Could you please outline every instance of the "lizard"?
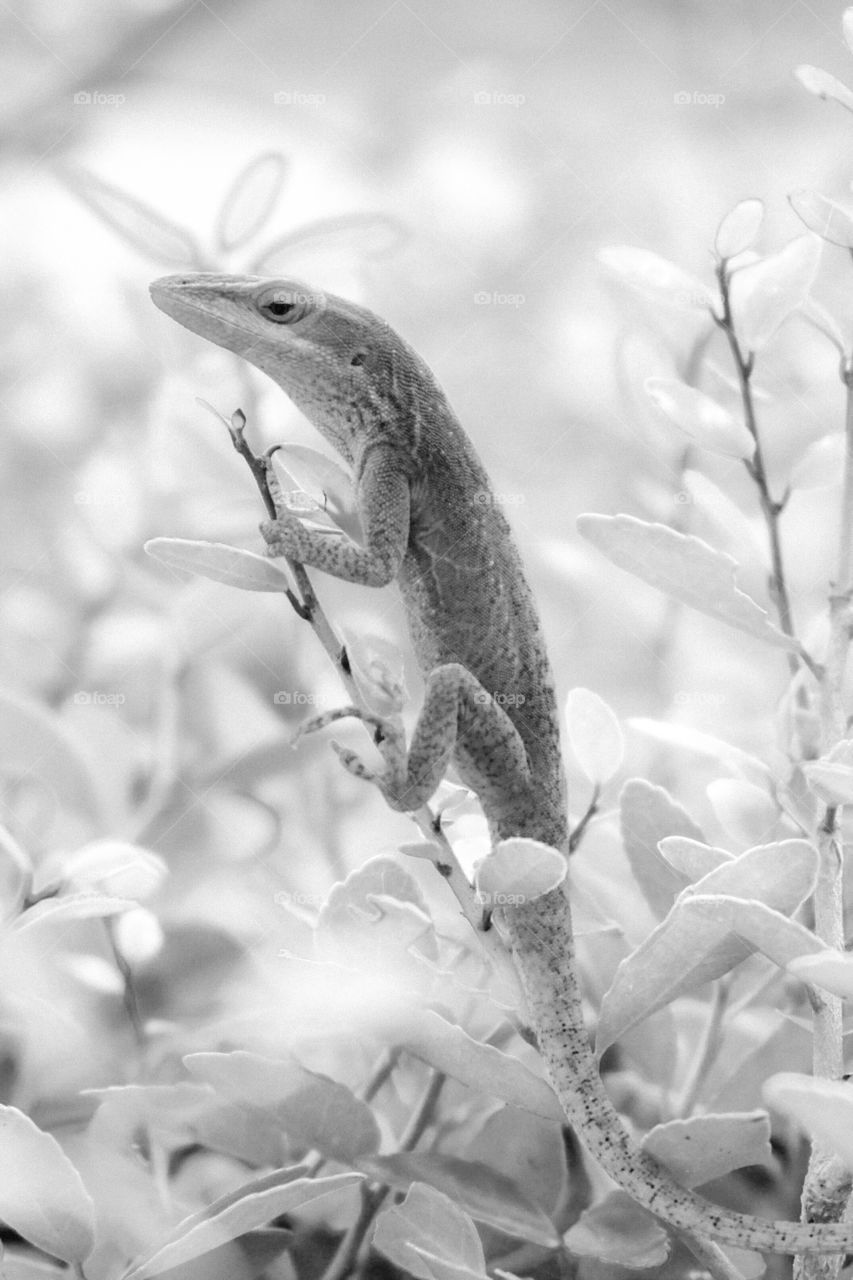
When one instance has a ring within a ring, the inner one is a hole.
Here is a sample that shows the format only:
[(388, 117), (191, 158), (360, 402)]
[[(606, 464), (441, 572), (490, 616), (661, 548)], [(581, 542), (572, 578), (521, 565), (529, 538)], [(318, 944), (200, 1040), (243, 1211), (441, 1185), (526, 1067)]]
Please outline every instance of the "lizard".
[[(512, 532), (483, 465), (427, 363), (392, 328), (367, 308), (293, 280), (195, 272), (160, 278), (149, 289), (155, 306), (187, 329), (248, 361), (274, 380), (352, 469), (363, 541), (306, 525), (289, 511), (261, 525), (270, 552), (356, 584), (377, 588), (396, 581), (403, 596), (413, 647), (425, 681), (423, 704), (409, 743), (384, 752), (385, 771), (375, 778), (390, 805), (401, 811), (415, 811), (432, 797), (452, 761), (461, 779), (480, 799), (493, 842), (523, 836), (568, 852), (569, 821), (555, 685), (536, 606)], [(545, 1069), (568, 1120), (605, 1172), (640, 1204), (670, 1225), (739, 1247), (777, 1253), (835, 1253), (853, 1249), (853, 1224), (771, 1221), (717, 1206), (679, 1185), (629, 1134), (605, 1089), (587, 1033), (575, 956), (569, 898), (562, 885), (526, 902), (500, 910)], [(362, 776), (372, 776), (353, 753), (344, 753), (343, 763)]]

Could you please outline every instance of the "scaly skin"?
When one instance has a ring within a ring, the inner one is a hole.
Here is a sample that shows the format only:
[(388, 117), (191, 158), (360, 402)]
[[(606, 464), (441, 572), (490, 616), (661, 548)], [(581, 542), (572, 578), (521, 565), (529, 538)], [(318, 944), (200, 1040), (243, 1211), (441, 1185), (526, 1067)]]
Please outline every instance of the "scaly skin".
[[(380, 783), (389, 803), (400, 810), (416, 810), (431, 797), (452, 759), (463, 781), (479, 794), (494, 839), (524, 836), (567, 850), (568, 821), (554, 684), (538, 614), (511, 534), (478, 457), (426, 364), (386, 323), (364, 308), (290, 280), (206, 274), (165, 277), (150, 286), (156, 306), (193, 332), (244, 358), (272, 377), (349, 464), (354, 474), (365, 545), (305, 528), (295, 516), (282, 517), (264, 529), (272, 551), (352, 582), (378, 587), (396, 580), (404, 596), (413, 642), (426, 682), (424, 706), (407, 755), (389, 761)], [(672, 1225), (742, 1247), (777, 1253), (842, 1252), (853, 1247), (853, 1226), (767, 1221), (719, 1208), (682, 1188), (628, 1136), (603, 1086), (585, 1030), (575, 962), (569, 902), (561, 889), (529, 903), (504, 910), (504, 920), (545, 1065), (567, 1117), (606, 1172), (641, 1204)]]

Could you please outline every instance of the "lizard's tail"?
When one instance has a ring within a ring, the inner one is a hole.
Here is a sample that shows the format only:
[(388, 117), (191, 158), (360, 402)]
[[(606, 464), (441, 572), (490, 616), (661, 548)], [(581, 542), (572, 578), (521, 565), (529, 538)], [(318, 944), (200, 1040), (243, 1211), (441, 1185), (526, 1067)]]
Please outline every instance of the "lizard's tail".
[(616, 1183), (648, 1210), (676, 1228), (689, 1229), (742, 1248), (774, 1253), (842, 1253), (853, 1249), (853, 1223), (806, 1223), (767, 1220), (721, 1208), (678, 1185), (654, 1158), (642, 1151), (625, 1129), (603, 1085), (586, 1033), (574, 954), (569, 902), (560, 888), (526, 905), (505, 909), (504, 918), (544, 1062), (565, 1114), (597, 1162)]

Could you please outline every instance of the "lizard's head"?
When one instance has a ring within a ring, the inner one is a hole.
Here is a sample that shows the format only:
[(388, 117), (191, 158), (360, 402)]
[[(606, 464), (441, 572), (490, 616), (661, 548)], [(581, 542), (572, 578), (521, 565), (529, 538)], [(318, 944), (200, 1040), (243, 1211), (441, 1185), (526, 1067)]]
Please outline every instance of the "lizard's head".
[(151, 296), (158, 308), (193, 332), (241, 356), (273, 378), (343, 455), (351, 461), (365, 435), (365, 423), (388, 421), (387, 409), (399, 406), (400, 397), (421, 377), (430, 377), (427, 369), (394, 332), (372, 312), (331, 294), (321, 293), (295, 280), (197, 273), (164, 277), (150, 285)]

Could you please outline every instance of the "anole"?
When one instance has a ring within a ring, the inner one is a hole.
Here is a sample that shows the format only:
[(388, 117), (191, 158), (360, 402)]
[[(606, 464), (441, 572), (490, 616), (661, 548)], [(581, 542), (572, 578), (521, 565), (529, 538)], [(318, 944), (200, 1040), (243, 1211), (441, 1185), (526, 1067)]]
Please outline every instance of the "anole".
[[(480, 799), (494, 841), (522, 835), (568, 851), (568, 815), (554, 684), (541, 624), (512, 534), (478, 456), (426, 363), (383, 321), (362, 306), (289, 280), (202, 273), (164, 277), (150, 287), (155, 305), (186, 328), (247, 360), (272, 378), (349, 464), (354, 478), (364, 544), (307, 526), (287, 512), (262, 527), (271, 552), (354, 583), (376, 588), (396, 581), (403, 595), (415, 651), (425, 679), (424, 703), (408, 748), (386, 749), (384, 773), (377, 779), (388, 802), (400, 811), (416, 811), (433, 795), (451, 762)], [(560, 887), (524, 905), (503, 908), (503, 919), (544, 1063), (566, 1116), (605, 1171), (639, 1203), (671, 1225), (742, 1247), (780, 1253), (842, 1252), (853, 1247), (853, 1224), (769, 1221), (718, 1207), (681, 1187), (628, 1135), (604, 1088), (585, 1029), (567, 894)], [(350, 752), (343, 759), (355, 773), (370, 774)]]

